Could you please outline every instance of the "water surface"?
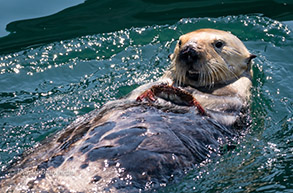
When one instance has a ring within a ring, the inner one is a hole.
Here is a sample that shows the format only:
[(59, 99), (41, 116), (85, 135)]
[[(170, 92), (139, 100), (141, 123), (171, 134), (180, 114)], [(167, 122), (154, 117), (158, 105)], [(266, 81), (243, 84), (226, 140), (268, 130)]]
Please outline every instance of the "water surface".
[[(161, 192), (255, 192), (293, 192), (293, 137), (292, 118), (293, 104), (292, 100), (293, 44), (292, 25), (293, 19), (283, 2), (279, 3), (273, 2), (284, 9), (271, 12), (271, 18), (261, 14), (242, 14), (239, 7), (234, 6), (231, 12), (235, 16), (221, 16), (230, 13), (226, 10), (218, 10), (216, 4), (212, 2), (196, 4), (187, 1), (168, 4), (164, 1), (137, 1), (138, 9), (128, 11), (133, 13), (130, 19), (126, 7), (119, 9), (126, 17), (112, 17), (108, 20), (104, 17), (105, 30), (100, 27), (92, 28), (96, 17), (92, 15), (83, 20), (81, 15), (97, 9), (98, 3), (89, 1), (47, 17), (13, 22), (7, 28), (14, 32), (0, 39), (0, 45), (7, 50), (0, 55), (0, 168), (2, 172), (25, 151), (65, 127), (77, 117), (101, 107), (107, 101), (118, 99), (140, 85), (158, 79), (169, 65), (168, 55), (173, 51), (178, 37), (182, 34), (201, 28), (215, 28), (230, 31), (239, 37), (253, 54), (257, 54), (253, 68), (254, 74), (251, 107), (252, 124), (247, 133), (234, 150), (226, 152), (223, 156), (200, 165), (180, 182), (165, 188)], [(198, 14), (204, 14), (204, 10), (208, 5), (213, 10), (204, 17), (191, 15), (191, 9), (200, 10)], [(62, 19), (73, 19), (67, 26), (63, 26)], [(51, 26), (50, 30), (41, 31), (37, 26)], [(140, 11), (148, 2), (150, 6), (144, 12)], [(116, 19), (118, 23), (111, 27), (107, 22), (112, 22)], [(257, 6), (261, 1), (249, 1)], [(245, 12), (254, 12), (253, 6)], [(226, 8), (233, 5), (225, 2)], [(153, 11), (153, 17), (149, 17)]]

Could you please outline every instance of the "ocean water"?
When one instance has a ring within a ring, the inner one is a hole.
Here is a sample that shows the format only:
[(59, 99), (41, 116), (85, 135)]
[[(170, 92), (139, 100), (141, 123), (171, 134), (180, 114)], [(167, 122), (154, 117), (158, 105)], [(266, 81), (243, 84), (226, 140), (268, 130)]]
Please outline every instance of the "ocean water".
[[(245, 13), (239, 7), (226, 3), (225, 11), (218, 11), (216, 4), (211, 1), (202, 2), (196, 6), (190, 7), (191, 2), (187, 1), (180, 3), (173, 1), (168, 4), (164, 1), (148, 1), (137, 1), (137, 10), (128, 10), (127, 4), (120, 7), (116, 5), (111, 8), (110, 4), (104, 5), (106, 11), (97, 13), (110, 16), (96, 21), (104, 21), (94, 28), (90, 18), (90, 14), (85, 18), (79, 16), (92, 11), (101, 4), (88, 1), (46, 17), (11, 22), (6, 27), (8, 35), (0, 37), (0, 173), (4, 172), (9, 165), (21, 157), (22, 153), (33, 147), (47, 137), (61, 130), (78, 117), (100, 107), (107, 101), (118, 99), (142, 84), (157, 80), (169, 65), (168, 55), (172, 53), (179, 35), (201, 28), (214, 28), (230, 31), (241, 39), (250, 51), (257, 56), (253, 68), (254, 73), (251, 106), (251, 125), (234, 150), (228, 151), (221, 156), (200, 165), (192, 171), (181, 181), (163, 188), (161, 192), (293, 192), (293, 103), (292, 99), (293, 85), (293, 15), (288, 8), (293, 4), (278, 1), (279, 11), (275, 10), (272, 3), (269, 9), (256, 9), (261, 1), (251, 1)], [(214, 8), (210, 13), (203, 13), (206, 7)], [(151, 5), (145, 12), (141, 12), (143, 5)], [(62, 19), (68, 22), (68, 18), (72, 18), (72, 23), (61, 24)], [(192, 8), (200, 11), (196, 15), (192, 15)], [(117, 25), (110, 26), (117, 19)], [(111, 16), (112, 9), (117, 11)]]

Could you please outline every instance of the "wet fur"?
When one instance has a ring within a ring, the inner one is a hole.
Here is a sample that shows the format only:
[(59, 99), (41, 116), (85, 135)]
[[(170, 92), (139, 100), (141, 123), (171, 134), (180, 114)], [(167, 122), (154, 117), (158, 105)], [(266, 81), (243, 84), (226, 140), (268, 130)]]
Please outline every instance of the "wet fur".
[[(78, 119), (54, 137), (48, 139), (40, 146), (8, 170), (4, 180), (0, 181), (1, 192), (36, 192), (40, 191), (55, 192), (137, 192), (141, 190), (149, 190), (163, 186), (181, 177), (196, 164), (218, 155), (223, 144), (232, 144), (247, 125), (247, 110), (250, 93), (251, 81), (249, 52), (239, 56), (242, 63), (247, 63), (245, 68), (240, 65), (238, 70), (237, 64), (232, 72), (219, 64), (213, 61), (213, 56), (206, 52), (207, 62), (208, 67), (202, 67), (203, 73), (199, 84), (185, 78), (186, 70), (177, 57), (180, 50), (177, 45), (171, 59), (171, 67), (161, 79), (156, 82), (143, 85), (133, 91), (130, 95), (123, 99), (107, 103), (102, 109), (94, 111)], [(141, 93), (155, 85), (163, 83), (179, 87), (194, 96), (208, 112), (209, 116), (201, 116), (194, 107), (177, 105), (160, 97), (154, 103), (144, 102), (139, 102), (135, 100)], [(191, 39), (198, 36), (198, 31), (182, 37), (182, 47)], [(201, 32), (219, 33), (225, 36), (225, 32), (208, 29)], [(227, 53), (237, 53), (235, 50)], [(212, 67), (214, 63), (217, 67)], [(236, 50), (239, 46), (235, 45)]]

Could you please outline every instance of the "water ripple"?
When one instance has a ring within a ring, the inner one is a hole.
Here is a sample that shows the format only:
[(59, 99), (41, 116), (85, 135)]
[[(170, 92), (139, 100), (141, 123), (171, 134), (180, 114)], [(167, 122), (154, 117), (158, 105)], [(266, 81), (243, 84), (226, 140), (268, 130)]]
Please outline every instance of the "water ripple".
[(181, 34), (201, 28), (216, 28), (230, 31), (242, 39), (251, 52), (257, 55), (254, 66), (253, 99), (251, 104), (252, 124), (248, 134), (242, 140), (235, 150), (228, 152), (218, 160), (210, 161), (201, 165), (189, 174), (181, 184), (168, 187), (165, 192), (201, 192), (216, 191), (220, 192), (281, 191), (292, 188), (292, 183), (289, 182), (292, 177), (292, 145), (293, 130), (292, 125), (292, 85), (293, 79), (291, 75), (293, 60), (291, 56), (293, 39), (291, 30), (284, 23), (267, 18), (260, 15), (242, 15), (214, 18), (190, 18), (182, 19), (173, 25), (158, 25), (127, 29), (109, 33), (83, 36), (75, 39), (64, 40), (25, 50), (0, 56), (0, 129), (0, 163), (1, 171), (24, 152), (49, 135), (62, 129), (78, 116), (82, 115), (100, 107), (106, 102), (124, 96), (139, 85), (158, 79), (169, 65), (168, 56), (173, 50), (178, 38)]

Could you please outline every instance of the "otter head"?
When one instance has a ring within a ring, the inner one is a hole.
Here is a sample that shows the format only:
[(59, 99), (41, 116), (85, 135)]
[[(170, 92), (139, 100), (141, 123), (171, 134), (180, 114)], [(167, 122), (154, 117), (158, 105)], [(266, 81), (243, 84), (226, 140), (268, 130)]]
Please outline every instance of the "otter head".
[(244, 72), (250, 69), (251, 58), (257, 57), (249, 53), (249, 52), (242, 42), (235, 36), (227, 32), (213, 29), (200, 29), (181, 36), (180, 37), (173, 54), (169, 55), (172, 62), (171, 67), (171, 72), (174, 79), (180, 84), (189, 85), (195, 87), (211, 87), (216, 84), (223, 83), (238, 77)]

